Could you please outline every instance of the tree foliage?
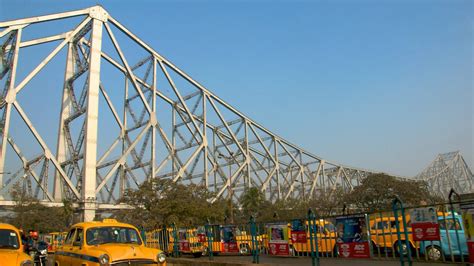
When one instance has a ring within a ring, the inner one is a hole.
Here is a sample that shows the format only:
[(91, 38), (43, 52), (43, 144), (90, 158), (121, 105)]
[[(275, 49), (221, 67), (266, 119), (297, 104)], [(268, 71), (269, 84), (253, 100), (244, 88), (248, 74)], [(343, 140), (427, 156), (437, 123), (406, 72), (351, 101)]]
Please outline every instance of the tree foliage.
[(251, 215), (255, 218), (260, 218), (264, 214), (266, 209), (270, 207), (271, 203), (265, 199), (265, 194), (255, 187), (253, 187), (246, 190), (241, 196), (239, 201), (241, 208), (241, 220), (249, 219)]
[[(251, 215), (259, 222), (286, 221), (297, 218), (306, 218), (309, 207), (320, 217), (342, 214), (342, 206), (347, 205), (349, 209), (360, 211), (377, 211), (391, 209), (392, 200), (397, 196), (408, 206), (437, 203), (443, 200), (430, 195), (426, 182), (403, 180), (384, 174), (373, 174), (362, 180), (360, 185), (355, 187), (351, 192), (346, 192), (340, 185), (328, 190), (316, 190), (312, 198), (307, 200), (291, 199), (280, 199), (273, 202), (266, 199), (264, 193), (257, 187), (248, 188), (239, 197), (239, 202), (232, 202), (234, 213), (234, 222), (239, 223), (247, 223)], [(148, 230), (174, 223), (178, 226), (192, 226), (205, 224), (208, 219), (213, 223), (223, 223), (225, 216), (229, 217), (230, 211), (228, 200), (221, 199), (211, 203), (214, 196), (205, 186), (192, 184), (188, 185), (175, 183), (170, 180), (151, 179), (144, 182), (135, 190), (130, 189), (125, 192), (121, 201), (132, 208), (115, 212), (113, 216), (121, 221), (127, 222)], [(74, 210), (70, 201), (63, 201), (63, 207), (46, 207), (26, 192), (19, 184), (15, 184), (11, 190), (11, 196), (16, 203), (9, 213), (8, 222), (26, 230), (33, 229), (42, 232), (61, 231), (70, 226), (73, 221)]]
[(364, 211), (377, 211), (391, 209), (392, 200), (397, 196), (404, 202), (405, 206), (411, 206), (434, 203), (440, 200), (431, 194), (426, 183), (422, 181), (408, 180), (401, 180), (385, 174), (371, 174), (365, 179), (349, 193), (345, 197), (345, 202), (353, 205)]
[(11, 214), (8, 218), (8, 222), (19, 228), (27, 230), (31, 229), (42, 232), (64, 231), (71, 225), (72, 217), (72, 210), (71, 203), (67, 201), (63, 202), (65, 207), (48, 207), (43, 205), (35, 198), (29, 195), (18, 183), (12, 186), (10, 193), (13, 201), (15, 201), (15, 205), (13, 206)]
[(204, 224), (208, 218), (212, 221), (222, 221), (224, 217), (225, 207), (225, 203), (222, 199), (210, 204), (210, 200), (215, 196), (204, 186), (196, 185), (186, 185), (175, 183), (170, 180), (156, 179), (151, 179), (142, 183), (138, 189), (134, 190), (128, 189), (120, 201), (131, 206), (132, 210), (124, 210), (117, 212), (115, 216), (123, 221), (131, 223), (146, 229), (156, 228), (157, 227), (174, 223), (179, 226), (189, 226), (191, 225)]

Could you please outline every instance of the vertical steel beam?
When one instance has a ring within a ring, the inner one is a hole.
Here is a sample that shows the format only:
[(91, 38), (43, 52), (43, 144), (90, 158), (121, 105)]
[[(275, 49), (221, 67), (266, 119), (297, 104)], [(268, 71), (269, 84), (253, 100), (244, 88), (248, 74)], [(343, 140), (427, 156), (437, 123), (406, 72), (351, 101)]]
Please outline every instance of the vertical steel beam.
[[(212, 130), (213, 140), (213, 152), (212, 157), (213, 155), (213, 160), (215, 163), (213, 171), (214, 190), (214, 192), (217, 192), (217, 175), (218, 163), (216, 158), (217, 154), (216, 140), (216, 136), (217, 132), (215, 128)], [(207, 100), (207, 97), (206, 98)]]
[(204, 148), (204, 179), (205, 177), (204, 183), (207, 189), (209, 189), (208, 162), (208, 149), (207, 128), (207, 112), (206, 107), (207, 109), (206, 101), (207, 97), (204, 92), (202, 92), (203, 96), (202, 97), (202, 102), (203, 114), (202, 112), (203, 119), (202, 117), (203, 123), (203, 142), (205, 143)]
[(274, 148), (275, 166), (276, 171), (275, 172), (276, 176), (277, 188), (277, 193), (278, 191), (277, 198), (278, 200), (282, 199), (282, 195), (280, 179), (280, 166), (279, 162), (278, 153), (277, 142), (275, 137), (273, 137), (272, 140)]
[[(70, 98), (71, 94), (69, 93), (69, 89), (71, 89), (68, 84), (70, 78), (74, 75), (75, 71), (75, 65), (74, 44), (69, 41), (68, 48), (65, 76), (64, 79), (63, 91), (61, 109), (60, 119), (59, 124), (57, 146), (57, 151), (56, 156), (57, 160), (60, 164), (67, 159), (67, 150), (68, 150), (65, 133), (64, 129), (65, 121), (71, 113), (72, 107), (72, 102)], [(59, 172), (55, 170), (53, 193), (54, 200), (57, 202), (61, 201), (63, 197), (62, 193), (63, 185), (62, 178)]]
[[(97, 167), (96, 169), (97, 146), (99, 103), (100, 70), (101, 58), (102, 34), (103, 25), (103, 21), (97, 18), (97, 14), (90, 14), (94, 18), (92, 22), (91, 45), (90, 52), (88, 85), (86, 115), (85, 145), (84, 150), (84, 161), (82, 199), (83, 207), (82, 217), (84, 221), (91, 221), (95, 218), (96, 204), (96, 188), (97, 184), (96, 175)], [(102, 13), (102, 8), (98, 7), (96, 12)]]
[(152, 80), (153, 84), (152, 107), (152, 112), (150, 115), (150, 119), (152, 127), (149, 129), (152, 130), (151, 138), (151, 172), (149, 177), (146, 177), (150, 179), (154, 178), (155, 170), (156, 166), (155, 162), (156, 158), (156, 153), (155, 149), (156, 143), (156, 130), (157, 125), (156, 106), (156, 86), (157, 88), (156, 80), (157, 72), (156, 74), (157, 68), (157, 62), (155, 58), (153, 56), (153, 82)]
[[(121, 152), (122, 154), (125, 152), (126, 148), (127, 121), (128, 122), (127, 116), (128, 102), (128, 77), (125, 72), (124, 74), (124, 99), (123, 120), (123, 126), (121, 134), (122, 148)], [(121, 165), (120, 168), (120, 180), (119, 197), (121, 197), (124, 195), (126, 180), (126, 172), (125, 165)]]
[(250, 152), (248, 128), (249, 130), (249, 124), (247, 120), (248, 119), (244, 119), (245, 127), (245, 140), (246, 158), (247, 170), (246, 168), (247, 182), (246, 180), (247, 183), (245, 188), (248, 189), (251, 187), (251, 179), (250, 181), (251, 175), (250, 163), (251, 161)]
[(178, 130), (176, 126), (176, 113), (175, 109), (176, 105), (175, 103), (171, 105), (172, 113), (172, 140), (171, 144), (172, 164), (172, 179), (174, 179), (176, 175), (176, 170), (175, 165), (177, 160), (176, 159), (177, 155), (176, 148), (176, 130)]
[[(10, 123), (11, 110), (12, 106), (15, 101), (16, 97), (15, 83), (17, 64), (22, 32), (22, 28), (19, 28), (16, 33), (15, 48), (13, 58), (13, 62), (11, 71), (10, 82), (8, 85), (8, 90), (6, 95), (5, 118), (5, 124), (2, 133), (2, 140), (0, 148), (0, 187), (3, 186), (3, 177), (5, 170), (6, 151), (8, 143), (8, 138)], [(0, 195), (0, 199), (2, 198)]]

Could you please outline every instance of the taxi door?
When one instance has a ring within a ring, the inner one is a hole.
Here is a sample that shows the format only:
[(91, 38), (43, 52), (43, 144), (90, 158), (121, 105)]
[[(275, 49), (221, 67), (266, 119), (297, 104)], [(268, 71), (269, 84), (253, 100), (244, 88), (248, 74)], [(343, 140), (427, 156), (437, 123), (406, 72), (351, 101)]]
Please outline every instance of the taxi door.
[(371, 230), (370, 235), (371, 233), (371, 240), (376, 244), (378, 248), (383, 248), (390, 247), (391, 245), (391, 229), (389, 225), (389, 221), (385, 219), (375, 219), (375, 221), (370, 228)]
[(55, 254), (55, 261), (59, 262), (59, 265), (64, 266), (71, 266), (71, 261), (72, 257), (71, 255), (72, 247), (72, 243), (75, 236), (76, 229), (74, 228), (72, 229), (71, 229), (67, 235), (65, 240), (62, 246), (58, 248)]
[(335, 237), (333, 233), (332, 233), (328, 230), (322, 225), (318, 223), (318, 229), (317, 233), (318, 241), (318, 245), (319, 252), (329, 253), (333, 251), (333, 247), (335, 243)]
[(83, 229), (81, 228), (76, 228), (76, 231), (74, 239), (70, 248), (70, 252), (72, 253), (71, 262), (71, 266), (81, 266), (83, 262), (81, 258), (83, 254), (83, 252), (82, 248), (84, 244), (84, 238)]

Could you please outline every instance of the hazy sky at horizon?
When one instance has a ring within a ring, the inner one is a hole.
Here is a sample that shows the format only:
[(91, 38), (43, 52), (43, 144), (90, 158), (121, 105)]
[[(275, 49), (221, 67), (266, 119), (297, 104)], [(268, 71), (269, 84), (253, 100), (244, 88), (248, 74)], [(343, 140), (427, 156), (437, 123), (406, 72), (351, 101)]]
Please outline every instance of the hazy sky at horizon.
[(474, 3), (468, 0), (368, 1), (347, 0), (331, 1), (76, 1), (14, 1), (0, 0), (0, 21), (84, 8), (99, 3), (114, 17), (151, 46), (210, 90), (251, 118), (285, 139), (323, 158), (343, 164), (406, 176), (416, 175), (433, 160), (438, 153), (460, 150), (469, 166), (474, 170), (473, 64), (474, 58)]

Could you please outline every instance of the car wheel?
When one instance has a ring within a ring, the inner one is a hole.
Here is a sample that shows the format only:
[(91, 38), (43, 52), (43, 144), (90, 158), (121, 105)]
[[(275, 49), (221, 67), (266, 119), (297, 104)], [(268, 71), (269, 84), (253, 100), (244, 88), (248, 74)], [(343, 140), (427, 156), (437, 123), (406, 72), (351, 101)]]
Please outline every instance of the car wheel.
[(208, 248), (206, 248), (208, 247), (204, 248), (201, 254), (203, 256), (208, 256), (209, 252)]
[(247, 255), (249, 254), (249, 250), (250, 250), (248, 245), (244, 244), (245, 245), (241, 245), (239, 251), (241, 255)]
[(410, 249), (412, 257), (414, 253), (414, 250), (410, 243), (407, 247), (407, 245), (405, 241), (397, 241), (395, 245), (394, 244), (395, 251), (398, 257), (399, 256), (400, 256), (399, 244), (400, 245), (402, 253), (404, 256), (408, 256), (408, 252)]
[(204, 252), (199, 253), (198, 251), (197, 253), (193, 253), (193, 257), (196, 258), (200, 258), (202, 256)]
[(442, 257), (442, 250), (437, 246), (428, 246), (426, 249), (426, 255), (429, 260), (434, 261), (440, 261)]

